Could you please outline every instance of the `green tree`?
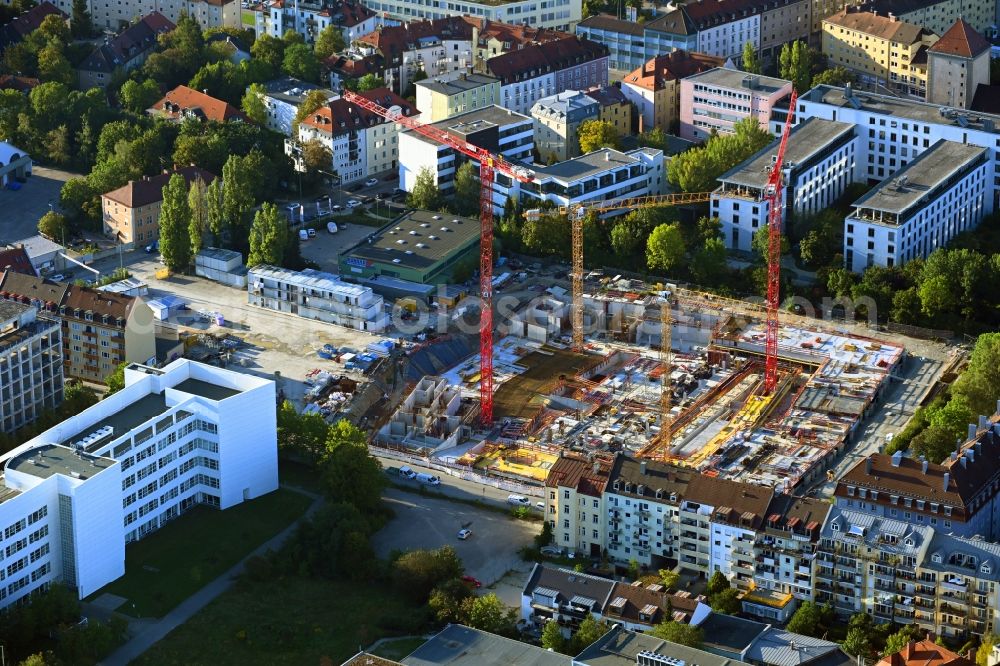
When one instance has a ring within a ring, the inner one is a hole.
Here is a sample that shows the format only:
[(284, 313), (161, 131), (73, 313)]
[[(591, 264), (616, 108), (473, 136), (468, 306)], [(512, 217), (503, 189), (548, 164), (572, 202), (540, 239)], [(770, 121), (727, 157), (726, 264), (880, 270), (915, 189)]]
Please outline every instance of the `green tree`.
[(657, 148), (662, 150), (666, 148), (667, 140), (667, 134), (660, 128), (654, 127), (637, 135), (637, 141), (640, 146)]
[(685, 250), (683, 235), (679, 224), (661, 224), (654, 229), (648, 238), (646, 258), (650, 270), (660, 270), (666, 272), (670, 272), (680, 263), (684, 256)]
[(594, 619), (592, 615), (587, 615), (581, 622), (571, 641), (571, 654), (578, 654), (586, 648), (596, 642), (608, 632), (609, 628), (605, 622), (599, 622)]
[[(881, 653), (882, 658), (887, 658), (903, 649), (910, 640), (919, 639), (920, 629), (915, 625), (906, 625), (896, 632), (889, 635), (886, 639), (885, 646)], [(985, 661), (982, 666), (987, 666)]]
[(581, 154), (587, 154), (606, 147), (611, 148), (618, 148), (619, 136), (612, 123), (601, 120), (588, 120), (581, 123), (577, 131)]
[(173, 174), (163, 189), (163, 198), (160, 210), (159, 225), (159, 238), (160, 252), (166, 266), (173, 271), (184, 271), (190, 266), (192, 258), (189, 231), (191, 213), (188, 203), (188, 187), (185, 178), (179, 174)]
[(435, 615), (438, 622), (445, 623), (463, 623), (466, 619), (463, 610), (463, 602), (474, 595), (470, 586), (457, 577), (437, 585), (432, 591), (428, 601), (428, 605)]
[(676, 589), (680, 579), (680, 574), (672, 570), (666, 569), (660, 569), (658, 573), (661, 583), (667, 591)]
[(319, 61), (313, 51), (306, 44), (293, 44), (286, 47), (282, 64), (282, 70), (288, 75), (308, 82), (315, 83), (319, 81), (320, 67)]
[(441, 583), (461, 577), (464, 571), (461, 561), (452, 546), (444, 546), (436, 550), (414, 550), (403, 554), (391, 564), (391, 578), (394, 585), (403, 595), (418, 603), (424, 603), (428, 598), (432, 590)]
[(342, 33), (339, 26), (331, 24), (322, 30), (316, 40), (314, 48), (315, 54), (320, 60), (324, 60), (334, 54), (339, 53), (347, 47)]
[(734, 124), (734, 132), (730, 134), (720, 134), (711, 136), (703, 146), (690, 149), (673, 157), (670, 162), (667, 173), (669, 182), (685, 192), (706, 192), (715, 188), (717, 178), (726, 171), (740, 163), (772, 142), (772, 136), (761, 126), (756, 118), (746, 118)]
[(340, 420), (329, 429), (326, 442), (326, 451), (320, 461), (320, 467), (327, 496), (333, 501), (345, 501), (351, 503), (364, 513), (377, 513), (381, 508), (381, 492), (387, 482), (379, 461), (370, 454), (367, 447), (367, 439), (362, 431), (345, 420)]
[(241, 103), (241, 108), (246, 116), (251, 120), (261, 125), (265, 125), (267, 118), (267, 114), (263, 99), (265, 93), (265, 89), (263, 85), (259, 83), (253, 83), (248, 88), (242, 98)]
[(145, 79), (141, 83), (133, 79), (129, 79), (122, 86), (119, 92), (119, 100), (124, 108), (136, 114), (143, 114), (159, 100), (161, 94), (157, 83), (152, 79)]
[(747, 41), (744, 46), (742, 58), (742, 67), (743, 71), (753, 74), (762, 74), (762, 67), (755, 48), (752, 42)]
[(86, 0), (73, 0), (72, 5), (71, 27), (73, 37), (81, 39), (89, 38), (94, 32), (93, 26), (90, 14), (88, 10), (88, 5)]
[(846, 637), (842, 644), (843, 649), (848, 653), (854, 656), (863, 657), (867, 657), (872, 651), (869, 633), (864, 629), (860, 627), (855, 627), (848, 630)]
[(29, 36), (29, 40), (33, 41), (37, 40), (38, 43), (54, 43), (59, 46), (63, 46), (69, 43), (71, 39), (71, 33), (70, 28), (61, 16), (51, 14), (44, 17), (36, 30)]
[(465, 161), (457, 169), (454, 182), (454, 191), (453, 204), (456, 212), (461, 215), (475, 215), (479, 209), (480, 187), (476, 171), (471, 162)]
[(192, 256), (196, 256), (201, 250), (208, 227), (208, 215), (206, 194), (207, 186), (200, 177), (196, 177), (191, 183), (188, 194), (188, 203), (191, 215), (189, 226), (189, 233)]
[(324, 169), (329, 170), (332, 166), (332, 161), (333, 157), (330, 149), (317, 139), (312, 139), (302, 144), (302, 158), (306, 168), (310, 171), (314, 171), (318, 169)]
[[(753, 236), (751, 240), (751, 246), (754, 253), (758, 260), (765, 264), (768, 263), (770, 238), (768, 228), (762, 226)], [(790, 242), (785, 234), (781, 234), (779, 240), (780, 254), (784, 257), (790, 250)]]
[(299, 414), (291, 402), (285, 400), (280, 406), (277, 413), (277, 437), (279, 449), (283, 454), (313, 464), (317, 463), (326, 451), (326, 443), (329, 432), (329, 428), (325, 420), (320, 414), (313, 412)]
[(69, 86), (73, 85), (75, 78), (75, 72), (64, 54), (60, 46), (51, 43), (38, 53), (38, 72), (40, 80), (58, 82)]
[(105, 383), (107, 387), (106, 397), (115, 393), (121, 390), (125, 387), (124, 372), (125, 368), (128, 364), (127, 362), (123, 362), (118, 364), (113, 372), (105, 378)]
[(724, 242), (721, 238), (710, 238), (704, 241), (703, 247), (696, 251), (692, 259), (691, 266), (692, 275), (697, 283), (707, 286), (717, 286), (728, 272), (727, 253)]
[(544, 626), (541, 636), (541, 644), (542, 648), (556, 652), (566, 654), (569, 652), (569, 643), (563, 635), (562, 628), (556, 620), (549, 620)]
[(618, 218), (611, 230), (610, 237), (610, 242), (617, 259), (625, 265), (634, 261), (645, 248), (649, 236), (657, 226), (678, 221), (679, 215), (676, 208), (665, 206), (643, 206), (622, 217)]
[(657, 638), (690, 647), (701, 648), (703, 641), (702, 631), (699, 627), (671, 620), (662, 623), (653, 628), (649, 633)]
[(266, 34), (258, 36), (251, 47), (251, 53), (252, 59), (261, 61), (269, 65), (274, 71), (278, 71), (282, 66), (284, 55), (285, 44), (282, 40)]
[(740, 613), (742, 608), (739, 591), (732, 588), (727, 588), (709, 598), (709, 603), (713, 610), (719, 613), (734, 615)]
[(820, 637), (826, 630), (827, 626), (832, 619), (832, 609), (811, 601), (806, 601), (801, 603), (789, 621), (787, 627), (788, 631), (814, 637)]
[(293, 119), (292, 126), (293, 131), (291, 136), (298, 137), (298, 125), (306, 118), (320, 108), (328, 103), (328, 94), (320, 89), (308, 91), (306, 96), (300, 104)]
[(382, 78), (370, 73), (364, 75), (358, 80), (357, 87), (357, 92), (361, 93), (378, 88), (385, 87), (385, 82)]
[(281, 38), (286, 47), (294, 45), (305, 45), (305, 40), (304, 36), (297, 32), (292, 28), (288, 28), (283, 34)]
[(249, 237), (250, 249), (246, 264), (248, 268), (263, 265), (281, 266), (289, 240), (288, 227), (287, 223), (276, 206), (270, 203), (264, 203), (260, 210), (255, 214)]
[(811, 86), (826, 85), (838, 87), (842, 87), (849, 83), (854, 83), (855, 77), (853, 73), (841, 66), (825, 69), (815, 75), (812, 79)]
[(474, 628), (491, 633), (506, 636), (511, 636), (515, 633), (514, 628), (518, 613), (508, 607), (492, 592), (482, 596), (470, 596), (462, 604), (462, 610), (466, 624)]
[(784, 43), (779, 56), (779, 77), (791, 81), (795, 90), (802, 93), (808, 90), (812, 77), (812, 54), (808, 46), (803, 42), (797, 40), (790, 43)]
[(721, 571), (715, 571), (708, 580), (706, 586), (706, 591), (709, 596), (714, 595), (731, 588), (730, 582)]
[(977, 650), (975, 659), (977, 666), (989, 666), (992, 654), (993, 647), (997, 644), (999, 638), (994, 634), (987, 634), (982, 637), (981, 643)]
[(536, 548), (540, 549), (552, 543), (553, 535), (553, 527), (548, 520), (543, 520), (543, 523), (541, 532), (533, 538)]
[(952, 389), (953, 399), (961, 397), (973, 413), (987, 415), (996, 411), (997, 400), (1000, 396), (1000, 333), (988, 333), (978, 336), (966, 369), (956, 381)]
[(207, 228), (212, 234), (214, 244), (219, 244), (222, 232), (225, 226), (225, 215), (223, 203), (223, 189), (221, 179), (217, 178), (207, 185), (205, 193), (206, 215)]
[(249, 212), (255, 207), (254, 184), (255, 176), (251, 172), (245, 158), (235, 155), (231, 155), (223, 167), (222, 180), (222, 203), (224, 217), (230, 228), (238, 237), (246, 227), (246, 222)]
[(422, 167), (418, 173), (412, 190), (407, 197), (407, 204), (411, 207), (424, 210), (439, 210), (443, 203), (441, 192), (437, 185), (433, 171), (428, 167)]
[(60, 243), (64, 241), (68, 226), (65, 216), (59, 213), (49, 211), (42, 216), (38, 224), (38, 230), (41, 235)]

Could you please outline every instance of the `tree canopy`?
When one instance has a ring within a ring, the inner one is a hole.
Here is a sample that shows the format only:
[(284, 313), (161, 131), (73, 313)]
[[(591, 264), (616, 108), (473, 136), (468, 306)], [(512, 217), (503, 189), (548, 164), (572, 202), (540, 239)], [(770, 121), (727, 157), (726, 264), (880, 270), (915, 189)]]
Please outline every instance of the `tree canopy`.
[(756, 119), (747, 117), (735, 123), (733, 134), (714, 134), (703, 146), (690, 149), (672, 158), (668, 168), (668, 181), (685, 192), (706, 192), (714, 189), (718, 177), (769, 144), (773, 137), (762, 127)]
[(619, 136), (613, 124), (603, 120), (587, 120), (580, 124), (577, 131), (581, 154), (587, 154), (603, 148), (619, 148)]
[(684, 239), (679, 224), (662, 224), (656, 227), (649, 236), (647, 243), (647, 264), (651, 270), (661, 270), (668, 273), (683, 259), (685, 252)]
[(744, 45), (742, 57), (742, 69), (746, 72), (753, 74), (762, 74), (762, 67), (755, 48), (751, 41), (747, 41)]

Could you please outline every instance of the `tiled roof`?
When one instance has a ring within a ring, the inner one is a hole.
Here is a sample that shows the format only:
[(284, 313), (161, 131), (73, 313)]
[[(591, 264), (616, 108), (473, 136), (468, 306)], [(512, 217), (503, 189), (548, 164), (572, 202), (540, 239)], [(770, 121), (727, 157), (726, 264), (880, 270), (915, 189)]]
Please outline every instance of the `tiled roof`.
[(487, 71), (501, 80), (502, 85), (547, 73), (562, 70), (578, 64), (589, 62), (608, 55), (607, 47), (587, 39), (571, 37), (563, 39), (527, 47), (488, 59), (486, 63)]
[(22, 246), (0, 249), (0, 272), (8, 270), (26, 275), (35, 276), (36, 272), (29, 258), (27, 253)]
[(930, 638), (919, 641), (910, 640), (903, 649), (879, 661), (876, 666), (974, 666), (975, 662), (935, 643)]
[[(696, 597), (686, 593), (670, 594), (661, 586), (647, 586), (617, 582), (612, 589), (608, 603), (604, 609), (604, 615), (653, 626), (667, 620), (677, 620), (680, 614), (683, 622), (689, 622), (694, 612), (705, 597)], [(639, 618), (640, 611), (644, 611), (646, 617)]]
[(589, 17), (581, 21), (578, 26), (598, 30), (627, 34), (642, 37), (644, 30), (643, 25), (635, 22), (623, 20), (609, 14), (598, 14)]
[(11, 271), (5, 271), (0, 277), (0, 298), (14, 297), (40, 301), (44, 303), (60, 304), (65, 296), (69, 285), (65, 283), (55, 282), (33, 275), (28, 275)]
[(162, 190), (174, 174), (182, 175), (189, 185), (198, 178), (207, 184), (215, 180), (217, 176), (205, 170), (195, 166), (188, 166), (151, 177), (145, 177), (141, 180), (131, 181), (124, 186), (104, 194), (104, 197), (130, 208), (135, 208), (151, 204), (162, 200)]
[(697, 33), (698, 29), (695, 22), (686, 10), (686, 6), (669, 12), (647, 23), (645, 27), (647, 30), (677, 35), (693, 35)]
[(51, 281), (46, 279), (7, 271), (0, 276), (0, 297), (29, 302), (37, 300), (49, 305), (47, 309), (51, 312), (58, 312), (59, 306), (66, 306), (67, 312), (60, 317), (74, 318), (74, 312), (78, 307), (81, 314), (80, 318), (84, 319), (87, 312), (91, 312), (97, 322), (101, 316), (106, 315), (111, 318), (111, 323), (116, 323), (117, 318), (127, 321), (135, 304), (142, 301), (137, 297), (127, 296), (117, 293)]
[(194, 115), (203, 119), (221, 122), (232, 120), (246, 120), (244, 114), (235, 107), (222, 100), (217, 99), (206, 94), (190, 88), (183, 84), (168, 93), (148, 111), (152, 114), (173, 119), (181, 119), (188, 110)]
[(467, 16), (462, 16), (425, 21), (413, 21), (397, 26), (383, 27), (356, 40), (359, 43), (367, 45), (379, 51), (390, 65), (401, 64), (403, 53), (421, 46), (420, 40), (435, 38), (443, 40), (472, 40), (473, 27), (481, 28), (483, 20)]
[(588, 461), (582, 458), (565, 456), (558, 459), (551, 467), (546, 482), (547, 487), (563, 487), (574, 488), (580, 493), (599, 498), (604, 491), (609, 479), (611, 464), (603, 460)]
[(35, 78), (6, 74), (0, 76), (0, 89), (13, 89), (26, 93), (40, 84), (39, 79)]
[[(386, 122), (383, 118), (341, 98), (337, 98), (308, 116), (302, 123), (327, 133), (334, 134), (373, 126)], [(400, 106), (406, 116), (416, 116), (415, 106), (385, 87), (373, 89), (360, 94), (386, 108)]]
[(922, 36), (930, 33), (920, 26), (893, 18), (876, 14), (872, 12), (858, 11), (844, 9), (828, 17), (823, 21), (842, 27), (891, 41), (909, 45), (919, 40)]
[(992, 45), (963, 19), (959, 18), (952, 27), (947, 30), (935, 44), (929, 49), (931, 53), (935, 53), (972, 58), (990, 49)]
[(602, 107), (612, 106), (622, 104), (629, 104), (629, 100), (624, 94), (618, 86), (594, 86), (583, 91), (587, 96), (596, 101)]
[(110, 72), (157, 46), (157, 36), (175, 29), (174, 24), (158, 12), (152, 12), (133, 24), (111, 40), (95, 49), (78, 68), (85, 71)]
[(44, 19), (50, 15), (57, 15), (68, 21), (69, 16), (49, 2), (45, 1), (24, 12), (0, 28), (0, 51), (8, 45), (19, 42), (39, 27)]
[(714, 507), (713, 521), (755, 528), (762, 524), (768, 513), (768, 509), (774, 497), (774, 490), (767, 487), (695, 474), (689, 483), (683, 499)]
[[(687, 468), (678, 467), (665, 463), (649, 460), (644, 461), (619, 453), (615, 457), (609, 476), (607, 491), (619, 495), (655, 499), (659, 490), (661, 496), (659, 500), (666, 502), (670, 500), (670, 496), (674, 494), (679, 498), (683, 497), (694, 472)], [(642, 495), (637, 491), (642, 485)]]
[(117, 319), (127, 320), (135, 303), (141, 300), (136, 297), (128, 296), (118, 293), (71, 285), (68, 289), (61, 305), (66, 305), (68, 314), (62, 316), (71, 316), (75, 309), (79, 308), (82, 316), (89, 311), (96, 316), (108, 315), (112, 320)]
[(485, 20), (479, 32), (478, 45), (484, 46), (492, 39), (508, 43), (511, 49), (515, 49), (519, 46), (542, 43), (572, 37), (571, 33), (561, 31), (549, 28), (537, 28), (532, 26), (512, 24)]
[(384, 72), (384, 58), (378, 54), (357, 58), (349, 58), (343, 55), (335, 54), (324, 60), (323, 65), (328, 71), (332, 71), (351, 79), (358, 79), (367, 74), (380, 74)]
[(664, 54), (651, 59), (625, 77), (622, 81), (653, 91), (661, 89), (666, 82), (683, 78), (718, 67), (722, 67), (725, 63), (725, 59), (707, 54), (677, 50), (668, 54)]
[(600, 612), (612, 597), (611, 593), (616, 584), (611, 580), (563, 568), (555, 568), (536, 563), (523, 589), (523, 595), (531, 596), (536, 589), (543, 589), (556, 592), (558, 597), (557, 601), (568, 602), (573, 600), (586, 606), (588, 602), (594, 602), (590, 610)]

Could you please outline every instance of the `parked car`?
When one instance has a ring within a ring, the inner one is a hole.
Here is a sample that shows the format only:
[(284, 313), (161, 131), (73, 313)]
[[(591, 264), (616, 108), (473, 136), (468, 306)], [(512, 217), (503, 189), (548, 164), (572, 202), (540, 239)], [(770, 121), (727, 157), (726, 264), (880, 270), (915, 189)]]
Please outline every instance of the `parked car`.
[(437, 476), (425, 473), (417, 473), (415, 477), (416, 480), (422, 483), (430, 485), (440, 485), (440, 480)]
[(531, 506), (531, 500), (524, 496), (512, 494), (508, 496), (507, 503), (512, 505), (519, 506)]
[(327, 225), (327, 229), (330, 234), (334, 234), (338, 232), (338, 227), (337, 223), (333, 222), (328, 222)]
[[(471, 530), (467, 529), (461, 529), (457, 535), (458, 539), (465, 540), (469, 538), (472, 534)], [(475, 587), (479, 587), (479, 585), (475, 585)], [(466, 577), (463, 577), (464, 581)]]
[[(482, 583), (474, 577), (467, 575), (463, 575), (461, 578), (462, 581), (477, 589), (482, 587)], [(469, 532), (469, 530), (461, 530), (464, 532)]]
[(412, 469), (407, 466), (400, 467), (398, 472), (399, 476), (404, 478), (411, 479), (416, 478), (416, 473)]
[(57, 282), (64, 282), (68, 281), (68, 277), (60, 273), (52, 275), (47, 279)]
[(300, 241), (306, 241), (309, 239), (309, 235), (306, 229), (300, 229), (299, 232), (299, 237)]
[(308, 231), (308, 237), (311, 238), (315, 238), (316, 236), (316, 232), (314, 228), (308, 228), (307, 233)]
[(355, 199), (349, 199), (346, 204), (348, 208), (355, 208), (361, 206), (362, 204), (359, 200)]
[(332, 212), (339, 212), (343, 210), (343, 206), (339, 205), (340, 204), (336, 204), (331, 207)]
[(158, 251), (158, 240), (154, 240), (154, 241), (145, 247), (145, 253), (149, 254), (155, 251)]
[(371, 187), (377, 185), (379, 181), (378, 180), (378, 179), (373, 177), (368, 179), (364, 182), (366, 187)]
[(544, 502), (539, 501), (535, 503), (535, 508), (543, 512), (544, 512), (546, 507)]
[(554, 546), (545, 546), (540, 549), (541, 554), (552, 557), (557, 557), (562, 556), (563, 552), (561, 548)]

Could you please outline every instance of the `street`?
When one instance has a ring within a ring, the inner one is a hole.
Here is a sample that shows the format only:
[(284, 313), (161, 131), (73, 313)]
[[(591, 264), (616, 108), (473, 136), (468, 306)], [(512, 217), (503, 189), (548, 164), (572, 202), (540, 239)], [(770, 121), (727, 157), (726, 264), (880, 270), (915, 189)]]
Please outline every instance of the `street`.
[[(375, 456), (382, 465), (384, 469), (395, 468), (405, 464), (418, 473), (422, 472), (438, 476), (441, 481), (440, 485), (433, 487), (433, 492), (463, 500), (478, 500), (508, 508), (507, 499), (511, 493), (505, 490), (483, 485), (445, 474), (437, 470), (408, 462), (402, 462), (394, 458), (380, 457), (376, 452)], [(416, 483), (394, 477), (394, 479), (404, 483), (412, 483), (416, 487)], [(538, 499), (533, 497), (532, 504)]]

